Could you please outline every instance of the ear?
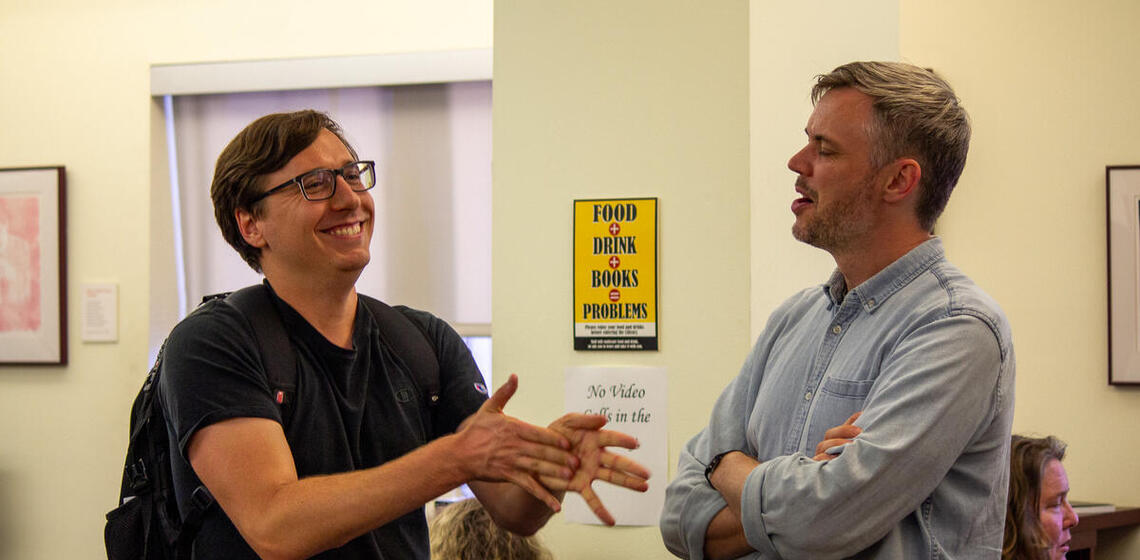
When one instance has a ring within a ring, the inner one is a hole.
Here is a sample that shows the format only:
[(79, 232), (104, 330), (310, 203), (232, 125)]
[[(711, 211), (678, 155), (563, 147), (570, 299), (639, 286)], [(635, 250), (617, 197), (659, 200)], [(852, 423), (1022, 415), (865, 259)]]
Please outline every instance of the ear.
[(916, 160), (909, 158), (901, 158), (888, 166), (892, 174), (889, 178), (883, 193), (884, 201), (891, 203), (898, 203), (917, 193), (917, 188), (921, 178), (921, 168)]
[(240, 208), (234, 210), (234, 218), (241, 234), (246, 242), (250, 245), (256, 248), (264, 248), (267, 244), (264, 238), (259, 222), (250, 211)]

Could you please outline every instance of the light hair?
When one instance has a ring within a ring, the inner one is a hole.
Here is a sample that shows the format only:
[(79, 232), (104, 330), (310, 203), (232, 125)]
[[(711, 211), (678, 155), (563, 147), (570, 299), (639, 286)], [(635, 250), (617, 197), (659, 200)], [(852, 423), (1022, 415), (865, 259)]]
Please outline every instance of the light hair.
[(850, 87), (872, 97), (874, 118), (869, 131), (872, 147), (872, 167), (879, 168), (901, 157), (911, 157), (917, 161), (922, 171), (915, 214), (922, 228), (932, 232), (935, 223), (944, 209), (965, 165), (970, 142), (971, 128), (968, 115), (950, 85), (932, 70), (898, 62), (853, 62), (841, 66), (827, 74), (818, 76), (812, 91), (812, 100), (815, 104), (830, 90)]
[(429, 527), (431, 556), (433, 560), (553, 560), (552, 554), (534, 537), (524, 537), (497, 526), (477, 499), (467, 499), (444, 506), (437, 510), (437, 514), (431, 521)]
[(1063, 461), (1067, 445), (1054, 437), (1035, 438), (1013, 435), (1011, 439), (1009, 488), (1005, 522), (1002, 560), (1028, 560), (1047, 559), (1049, 544), (1040, 520), (1041, 487), (1046, 467), (1051, 460)]
[(260, 249), (249, 245), (242, 235), (236, 222), (235, 213), (238, 208), (248, 211), (255, 217), (260, 217), (261, 202), (250, 204), (251, 200), (269, 187), (262, 185), (265, 176), (281, 169), (292, 159), (316, 140), (321, 130), (328, 130), (338, 137), (355, 160), (358, 155), (346, 139), (340, 126), (328, 114), (312, 110), (302, 110), (294, 112), (269, 114), (259, 118), (247, 126), (232, 139), (218, 157), (210, 192), (216, 220), (224, 238), (256, 272), (261, 272)]

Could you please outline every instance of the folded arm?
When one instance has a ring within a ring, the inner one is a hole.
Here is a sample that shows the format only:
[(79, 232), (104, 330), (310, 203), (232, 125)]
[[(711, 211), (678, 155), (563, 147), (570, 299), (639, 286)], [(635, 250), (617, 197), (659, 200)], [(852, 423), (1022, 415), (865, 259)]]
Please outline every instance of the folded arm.
[[(737, 450), (725, 455), (709, 478), (713, 487), (725, 498), (726, 506), (710, 521), (706, 534), (704, 549), (705, 557), (714, 560), (740, 557), (755, 550), (747, 542), (741, 521), (741, 494), (748, 476), (761, 462)], [(853, 423), (862, 413), (856, 412), (841, 425), (828, 429), (823, 440), (816, 447), (816, 454), (813, 459), (819, 461), (837, 458), (839, 454), (828, 454), (827, 450), (850, 443), (862, 430)]]
[[(990, 418), (1001, 358), (995, 335), (985, 324), (971, 317), (951, 317), (917, 329), (884, 360), (875, 385), (855, 426), (861, 433), (848, 430), (830, 431), (826, 439), (848, 441), (839, 455), (822, 462), (800, 453), (756, 461), (746, 439), (746, 418), (754, 403), (760, 376), (740, 376), (723, 393), (707, 429), (688, 444), (679, 461), (678, 475), (670, 487), (661, 529), (667, 545), (676, 555), (688, 558), (738, 557), (754, 549), (775, 557), (842, 557), (855, 554), (883, 537), (935, 490), (972, 438)], [(712, 476), (718, 490), (710, 489), (703, 476), (704, 465), (714, 454), (735, 449), (745, 452), (727, 455)], [(749, 362), (765, 358), (755, 351)], [(754, 379), (754, 386), (746, 386), (746, 378)]]
[(707, 462), (716, 454), (734, 449), (754, 452), (746, 437), (746, 424), (749, 410), (753, 407), (760, 380), (754, 373), (763, 361), (766, 347), (759, 343), (750, 354), (737, 377), (722, 392), (715, 405), (709, 427), (690, 440), (679, 454), (676, 473), (666, 490), (665, 504), (660, 521), (660, 528), (664, 544), (669, 551), (678, 557), (693, 559), (742, 556), (753, 549), (745, 542), (739, 519), (732, 515), (723, 496), (705, 480), (704, 473)]
[(841, 557), (852, 555), (878, 541), (931, 495), (963, 453), (970, 441), (991, 421), (1001, 361), (997, 339), (988, 326), (969, 316), (952, 316), (918, 328), (887, 357), (857, 422), (862, 431), (833, 459), (819, 462), (799, 453), (767, 460), (724, 486), (730, 491), (740, 486), (740, 518), (748, 542), (759, 551), (786, 556)]

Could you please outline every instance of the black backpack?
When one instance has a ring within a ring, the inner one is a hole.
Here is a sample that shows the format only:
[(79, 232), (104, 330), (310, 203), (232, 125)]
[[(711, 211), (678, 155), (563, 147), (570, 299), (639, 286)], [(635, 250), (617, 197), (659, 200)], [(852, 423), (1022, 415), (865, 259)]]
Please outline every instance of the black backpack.
[[(185, 519), (179, 513), (172, 481), (167, 423), (156, 396), (165, 342), (132, 406), (129, 439), (118, 507), (107, 513), (104, 538), (109, 560), (189, 560), (194, 538), (206, 513), (214, 506), (214, 499), (203, 485), (194, 490)], [(223, 298), (240, 311), (250, 323), (265, 365), (269, 385), (281, 410), (283, 422), (288, 426), (296, 393), (297, 359), (267, 285), (259, 284), (230, 293), (205, 296), (202, 303)], [(393, 308), (376, 299), (358, 295), (378, 323), (382, 340), (408, 367), (424, 401), (421, 407), (426, 428), (430, 432), (431, 418), (440, 393), (439, 366), (434, 344), (418, 322), (405, 315), (404, 308)]]

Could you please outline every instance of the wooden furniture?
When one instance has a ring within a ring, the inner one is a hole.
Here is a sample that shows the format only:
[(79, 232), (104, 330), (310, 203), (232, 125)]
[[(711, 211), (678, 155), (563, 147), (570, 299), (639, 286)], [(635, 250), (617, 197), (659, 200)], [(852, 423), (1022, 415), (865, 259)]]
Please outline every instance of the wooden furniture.
[(1089, 514), (1080, 516), (1078, 525), (1071, 530), (1070, 552), (1066, 555), (1068, 560), (1094, 560), (1098, 534), (1102, 531), (1119, 528), (1140, 526), (1140, 508), (1118, 506), (1115, 512)]

